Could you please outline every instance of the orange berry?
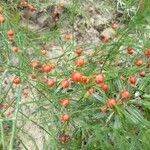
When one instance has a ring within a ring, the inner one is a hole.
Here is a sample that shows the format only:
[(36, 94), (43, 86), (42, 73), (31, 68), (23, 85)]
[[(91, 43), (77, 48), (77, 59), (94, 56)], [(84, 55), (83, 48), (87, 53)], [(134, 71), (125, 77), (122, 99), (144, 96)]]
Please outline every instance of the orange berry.
[(100, 84), (104, 82), (104, 75), (102, 74), (100, 74), (95, 77), (95, 82), (98, 84)]
[(44, 65), (43, 68), (43, 72), (49, 73), (52, 69), (53, 68), (49, 65)]
[(131, 55), (134, 53), (133, 49), (130, 47), (128, 47), (127, 50), (128, 54)]
[(70, 104), (70, 100), (68, 99), (64, 99), (60, 102), (61, 106), (66, 107), (68, 107)]
[(49, 79), (47, 82), (48, 87), (53, 87), (55, 85), (56, 81), (52, 79)]
[(10, 37), (14, 36), (14, 31), (10, 30), (8, 32), (8, 36)]
[(19, 77), (15, 77), (13, 80), (13, 83), (17, 85), (20, 84), (21, 81)]
[(76, 72), (72, 74), (71, 77), (74, 82), (80, 82), (82, 79), (82, 74), (80, 72)]
[(135, 84), (136, 82), (136, 78), (134, 77), (130, 77), (129, 80), (131, 84)]
[(61, 120), (65, 122), (68, 122), (70, 120), (70, 116), (67, 114), (65, 114), (61, 116)]
[(81, 55), (81, 54), (83, 51), (83, 49), (81, 48), (77, 48), (75, 52), (77, 53), (75, 54)]
[(76, 65), (80, 67), (82, 67), (84, 64), (84, 59), (82, 58), (78, 58), (76, 61)]
[(64, 89), (69, 87), (70, 83), (69, 82), (67, 79), (64, 79), (61, 83), (61, 85)]
[(101, 88), (103, 91), (107, 91), (109, 88), (110, 87), (106, 84), (103, 84), (101, 87)]
[(113, 99), (109, 99), (107, 102), (107, 106), (111, 108), (114, 108), (116, 105), (116, 101)]
[(136, 66), (140, 67), (141, 65), (142, 67), (143, 61), (141, 60), (137, 60), (136, 62)]
[(126, 90), (121, 93), (122, 98), (127, 99), (131, 98), (130, 97), (130, 95), (129, 91)]

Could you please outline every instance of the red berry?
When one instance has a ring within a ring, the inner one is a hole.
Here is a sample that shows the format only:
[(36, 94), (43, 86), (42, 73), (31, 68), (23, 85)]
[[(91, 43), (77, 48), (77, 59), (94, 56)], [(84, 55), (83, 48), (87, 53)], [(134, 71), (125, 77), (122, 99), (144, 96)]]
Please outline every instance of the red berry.
[(14, 35), (14, 31), (10, 30), (8, 32), (8, 36), (13, 37)]
[(44, 65), (43, 68), (43, 72), (49, 73), (52, 69), (52, 66), (48, 65)]
[(81, 54), (83, 51), (83, 49), (81, 48), (77, 48), (76, 50), (76, 54), (81, 55)]
[(135, 84), (136, 82), (136, 78), (134, 77), (130, 77), (129, 80), (131, 84)]
[(64, 99), (60, 102), (61, 106), (66, 107), (68, 107), (70, 104), (70, 100), (68, 99)]
[(69, 87), (70, 83), (69, 82), (67, 79), (64, 79), (61, 83), (61, 85), (64, 89)]
[(61, 120), (65, 122), (68, 122), (70, 120), (70, 116), (67, 114), (65, 114), (61, 116)]
[(82, 74), (80, 72), (76, 72), (72, 74), (71, 77), (74, 82), (80, 82), (82, 79)]
[(48, 87), (53, 87), (55, 85), (56, 81), (54, 79), (50, 79), (47, 81)]
[(121, 93), (122, 98), (127, 99), (131, 98), (130, 97), (130, 93), (126, 90)]
[(76, 65), (80, 67), (82, 67), (84, 64), (84, 59), (82, 58), (78, 58), (76, 61)]
[(140, 67), (141, 65), (142, 67), (143, 61), (141, 60), (137, 60), (136, 62), (136, 66)]
[(109, 88), (110, 87), (106, 84), (103, 84), (101, 87), (101, 88), (103, 91), (107, 91)]
[(17, 85), (20, 84), (21, 81), (19, 77), (15, 77), (13, 80), (13, 83)]
[(104, 75), (102, 74), (100, 74), (95, 77), (95, 82), (98, 84), (100, 84), (104, 82)]
[(109, 99), (107, 102), (107, 106), (111, 108), (114, 108), (116, 105), (116, 101), (113, 99)]
[(129, 48), (128, 46), (127, 51), (132, 51), (133, 50), (130, 46)]
[(133, 53), (133, 49), (130, 47), (128, 47), (127, 50), (128, 54), (132, 55)]

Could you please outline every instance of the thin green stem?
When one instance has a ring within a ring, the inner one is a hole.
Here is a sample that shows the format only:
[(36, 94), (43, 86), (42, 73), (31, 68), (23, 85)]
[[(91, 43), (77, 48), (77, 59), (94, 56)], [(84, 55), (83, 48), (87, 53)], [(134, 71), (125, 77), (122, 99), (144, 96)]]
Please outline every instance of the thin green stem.
[(6, 149), (5, 137), (3, 125), (3, 121), (0, 121), (1, 131), (1, 139), (3, 150), (7, 150)]
[(12, 128), (12, 133), (10, 141), (9, 150), (13, 150), (14, 144), (14, 140), (16, 129), (17, 119), (19, 110), (21, 97), (22, 91), (22, 86), (19, 86), (18, 95), (16, 108), (15, 115), (15, 119), (11, 122), (13, 123)]

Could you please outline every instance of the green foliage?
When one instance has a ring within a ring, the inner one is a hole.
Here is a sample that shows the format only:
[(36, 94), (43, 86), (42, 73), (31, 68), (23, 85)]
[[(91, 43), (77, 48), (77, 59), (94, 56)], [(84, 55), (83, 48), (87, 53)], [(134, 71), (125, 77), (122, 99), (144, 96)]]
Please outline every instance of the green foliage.
[[(148, 67), (150, 58), (144, 55), (145, 50), (150, 49), (149, 38), (149, 13), (148, 0), (141, 1), (131, 0), (123, 0), (115, 2), (118, 10), (122, 12), (125, 20), (125, 26), (117, 29), (114, 37), (107, 43), (99, 43), (98, 45), (90, 44), (90, 46), (85, 43), (78, 45), (73, 33), (73, 40), (65, 40), (61, 30), (67, 20), (72, 27), (71, 33), (74, 31), (74, 25), (76, 17), (85, 17), (86, 13), (79, 9), (81, 2), (80, 0), (72, 0), (65, 8), (64, 13), (60, 18), (60, 22), (56, 25), (43, 31), (34, 32), (29, 30), (28, 26), (23, 27), (20, 23), (21, 19), (18, 10), (20, 0), (18, 1), (10, 1), (2, 2), (2, 6), (4, 10), (2, 14), (6, 17), (4, 24), (0, 24), (0, 108), (0, 131), (1, 137), (0, 148), (5, 150), (8, 145), (9, 150), (17, 149), (17, 141), (26, 149), (30, 149), (21, 138), (22, 134), (33, 143), (35, 149), (39, 149), (38, 142), (29, 131), (25, 130), (23, 125), (29, 122), (37, 127), (43, 135), (43, 150), (55, 149), (78, 150), (76, 149), (87, 150), (105, 150), (109, 149), (116, 150), (147, 150), (150, 146), (149, 142), (150, 130), (149, 116), (150, 112), (150, 71)], [(41, 49), (45, 48), (44, 45), (48, 44), (57, 45), (64, 52), (60, 55), (52, 59), (47, 56), (41, 54)], [(71, 76), (76, 71), (80, 72), (85, 76), (91, 81), (87, 84), (73, 82)], [(95, 83), (95, 76), (102, 72), (105, 77), (105, 82), (109, 87), (108, 91), (102, 90), (101, 85)], [(47, 0), (41, 4), (39, 0), (29, 2), (38, 8), (55, 5)], [(43, 73), (43, 67), (46, 63), (55, 66), (50, 73)], [(85, 63), (83, 67), (76, 67), (76, 59), (83, 56)], [(12, 43), (8, 38), (7, 32), (11, 29), (15, 32), (15, 39)], [(132, 96), (126, 100), (120, 95), (124, 90), (128, 90)], [(49, 88), (46, 81), (42, 81), (46, 79), (55, 79), (56, 83), (53, 87)], [(68, 98), (71, 102), (69, 107), (64, 107), (60, 105), (62, 100)], [(66, 89), (62, 89), (62, 80), (67, 79), (71, 85)], [(12, 81), (15, 75), (21, 79), (21, 85), (14, 85)], [(129, 78), (134, 75), (137, 80), (136, 85), (129, 84)], [(63, 122), (61, 116), (67, 113), (70, 117), (70, 121)], [(31, 66), (33, 60), (37, 60), (42, 67), (38, 68)], [(84, 52), (79, 56), (74, 52), (79, 47), (83, 48)], [(24, 88), (27, 87), (30, 94), (26, 100), (24, 97)], [(140, 59), (145, 63), (140, 67), (136, 67), (135, 62)], [(134, 51), (134, 55), (128, 55), (126, 48), (131, 47)], [(109, 99), (115, 99), (116, 104), (112, 108), (108, 102)], [(15, 54), (12, 50), (13, 45), (19, 47), (19, 52)], [(140, 70), (146, 73), (144, 77), (139, 76)], [(88, 90), (94, 87), (94, 92), (88, 95)], [(31, 75), (35, 75), (36, 79), (31, 78)], [(102, 111), (102, 108), (106, 108), (106, 111)], [(99, 61), (105, 62), (100, 65)], [(107, 2), (103, 4), (107, 6)], [(24, 111), (27, 109), (29, 112)]]

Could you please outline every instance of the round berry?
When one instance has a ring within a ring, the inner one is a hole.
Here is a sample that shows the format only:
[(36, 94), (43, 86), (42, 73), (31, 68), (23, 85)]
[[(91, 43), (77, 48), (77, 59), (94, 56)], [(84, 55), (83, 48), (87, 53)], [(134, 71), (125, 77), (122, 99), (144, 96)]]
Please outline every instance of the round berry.
[(130, 77), (129, 80), (131, 84), (135, 84), (136, 82), (136, 78), (134, 77)]
[(13, 83), (17, 85), (20, 84), (21, 81), (19, 77), (15, 77), (13, 80)]
[(61, 120), (65, 122), (68, 122), (70, 120), (70, 116), (67, 114), (65, 114), (61, 116)]
[(49, 73), (52, 69), (53, 68), (49, 65), (44, 65), (43, 68), (43, 72)]
[(137, 60), (136, 62), (136, 66), (140, 67), (141, 65), (142, 67), (143, 61), (141, 60)]
[(48, 87), (53, 87), (55, 85), (56, 81), (53, 79), (49, 79), (47, 82)]
[(95, 77), (95, 82), (98, 84), (100, 84), (104, 82), (104, 75), (102, 74), (100, 74)]
[(8, 32), (8, 36), (13, 37), (14, 35), (14, 31), (10, 30)]
[(77, 48), (75, 52), (76, 52), (77, 55), (81, 55), (81, 54), (83, 51), (83, 49), (81, 48)]
[(82, 58), (78, 58), (76, 61), (76, 65), (80, 67), (82, 67), (84, 64), (84, 59)]
[(82, 74), (80, 72), (76, 72), (72, 74), (71, 77), (74, 82), (80, 82), (82, 79)]
[(123, 99), (129, 99), (131, 95), (130, 95), (129, 91), (126, 90), (122, 92), (121, 95)]
[(108, 91), (109, 87), (107, 84), (103, 84), (101, 87), (102, 90), (104, 91)]
[(114, 108), (116, 105), (116, 101), (113, 99), (109, 99), (107, 102), (107, 106), (111, 108)]
[(70, 83), (69, 82), (67, 79), (64, 79), (61, 83), (61, 85), (64, 89), (69, 87)]
[(70, 100), (66, 98), (67, 99), (64, 99), (60, 102), (61, 106), (66, 107), (68, 107), (70, 104)]

